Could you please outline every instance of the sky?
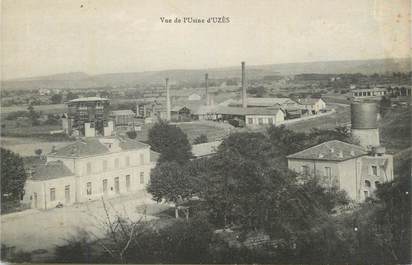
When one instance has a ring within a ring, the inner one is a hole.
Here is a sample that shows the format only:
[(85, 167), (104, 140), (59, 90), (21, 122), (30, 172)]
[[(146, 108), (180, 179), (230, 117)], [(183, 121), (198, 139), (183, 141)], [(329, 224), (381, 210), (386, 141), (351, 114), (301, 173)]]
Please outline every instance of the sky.
[[(69, 72), (84, 72), (90, 74), (125, 72), (135, 72), (171, 69), (203, 69), (238, 65), (241, 60), (250, 65), (319, 61), (409, 57), (411, 53), (410, 12), (410, 0), (309, 0), (196, 0), (1, 0), (1, 80)], [(205, 18), (222, 16), (229, 17), (230, 23), (208, 24), (161, 23), (160, 17), (170, 18), (183, 17)]]

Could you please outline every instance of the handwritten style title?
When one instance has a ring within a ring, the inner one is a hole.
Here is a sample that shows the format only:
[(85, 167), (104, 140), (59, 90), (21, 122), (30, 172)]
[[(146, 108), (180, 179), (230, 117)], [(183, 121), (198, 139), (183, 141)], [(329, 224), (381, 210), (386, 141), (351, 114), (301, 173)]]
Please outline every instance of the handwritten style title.
[(166, 24), (221, 24), (230, 23), (230, 18), (225, 16), (220, 16), (222, 17), (210, 17), (206, 18), (192, 17), (180, 17), (170, 18), (160, 17), (160, 22)]

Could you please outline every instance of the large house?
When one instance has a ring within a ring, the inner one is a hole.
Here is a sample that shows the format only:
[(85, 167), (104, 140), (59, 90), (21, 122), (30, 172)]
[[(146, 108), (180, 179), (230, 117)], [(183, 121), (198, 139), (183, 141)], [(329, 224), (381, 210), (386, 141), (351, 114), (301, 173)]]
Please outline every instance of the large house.
[(131, 139), (116, 137), (104, 137), (100, 138), (84, 138), (62, 148), (55, 150), (48, 154), (46, 164), (30, 169), (28, 179), (25, 185), (25, 194), (22, 202), (30, 205), (31, 208), (44, 209), (49, 209), (61, 204), (65, 205), (99, 199), (103, 197), (112, 197), (134, 192), (145, 192), (145, 187), (149, 180), (150, 171), (154, 164), (153, 157), (157, 156), (150, 150), (150, 146)]
[(288, 156), (288, 165), (289, 169), (301, 174), (302, 177), (307, 178), (309, 177), (316, 178), (324, 185), (328, 187), (334, 185), (347, 192), (348, 196), (355, 201), (362, 201), (371, 196), (376, 188), (378, 184), (393, 180), (393, 157), (380, 151), (381, 149), (377, 149), (373, 151), (367, 151), (366, 148), (356, 145), (342, 142), (337, 140), (333, 140), (318, 145)]
[(304, 107), (310, 114), (316, 114), (326, 109), (326, 103), (320, 98), (304, 98), (302, 99), (298, 99), (298, 103)]

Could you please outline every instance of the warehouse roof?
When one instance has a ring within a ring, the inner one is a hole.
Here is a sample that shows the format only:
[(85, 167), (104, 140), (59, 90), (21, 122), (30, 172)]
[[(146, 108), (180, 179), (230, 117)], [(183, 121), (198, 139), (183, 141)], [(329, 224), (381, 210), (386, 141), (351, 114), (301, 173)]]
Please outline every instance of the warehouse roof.
[(318, 160), (327, 161), (343, 161), (365, 155), (368, 153), (363, 147), (356, 145), (347, 143), (337, 140), (333, 140), (331, 141), (325, 142), (315, 146), (309, 148), (294, 154), (287, 156), (288, 159)]

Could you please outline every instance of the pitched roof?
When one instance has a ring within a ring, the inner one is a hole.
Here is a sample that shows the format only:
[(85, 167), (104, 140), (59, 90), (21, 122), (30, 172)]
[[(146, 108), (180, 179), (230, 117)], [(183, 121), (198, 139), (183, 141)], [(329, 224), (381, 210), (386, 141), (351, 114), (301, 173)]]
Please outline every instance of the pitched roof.
[(71, 176), (75, 175), (60, 161), (53, 161), (42, 165), (40, 165), (36, 167), (32, 170), (32, 180), (45, 180), (59, 178), (64, 177)]
[(356, 145), (347, 143), (337, 140), (333, 140), (331, 141), (325, 142), (315, 146), (309, 148), (294, 154), (287, 156), (288, 159), (300, 159), (330, 161), (343, 161), (357, 157), (362, 156), (367, 154), (367, 151), (363, 147)]
[(116, 137), (109, 137), (105, 138), (84, 138), (80, 139), (73, 143), (66, 146), (53, 151), (47, 155), (49, 156), (62, 157), (82, 157), (99, 155), (108, 153), (112, 152), (109, 149), (101, 140), (113, 139), (115, 141), (117, 140), (119, 143), (120, 150), (132, 150), (136, 149), (147, 148), (148, 145), (132, 139)]
[(79, 98), (68, 101), (71, 103), (72, 102), (80, 102), (97, 101), (106, 101), (110, 100), (106, 98), (94, 97), (82, 97), (84, 98)]
[[(275, 98), (277, 97), (269, 98), (260, 98), (248, 97), (247, 100), (247, 105), (251, 107), (268, 107), (277, 105), (280, 106), (293, 104), (293, 105), (297, 104), (297, 103), (289, 98)], [(223, 104), (230, 106), (234, 106), (241, 105), (242, 103), (241, 99), (237, 100), (228, 100)]]
[(212, 142), (197, 144), (192, 145), (192, 152), (195, 157), (201, 157), (209, 155), (216, 153), (218, 146), (223, 142), (221, 141), (216, 141)]
[(312, 105), (316, 104), (320, 99), (321, 101), (321, 98), (304, 98), (299, 100), (298, 99), (298, 103), (304, 105)]
[(193, 113), (198, 115), (213, 114), (239, 115), (276, 115), (279, 111), (283, 111), (278, 107), (262, 108), (257, 107), (253, 108), (230, 107), (224, 106), (216, 105), (214, 106), (202, 106), (197, 109), (198, 110)]

